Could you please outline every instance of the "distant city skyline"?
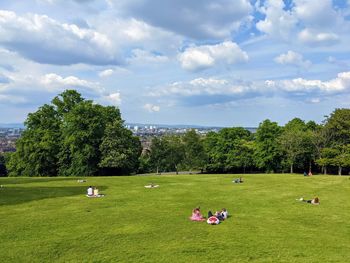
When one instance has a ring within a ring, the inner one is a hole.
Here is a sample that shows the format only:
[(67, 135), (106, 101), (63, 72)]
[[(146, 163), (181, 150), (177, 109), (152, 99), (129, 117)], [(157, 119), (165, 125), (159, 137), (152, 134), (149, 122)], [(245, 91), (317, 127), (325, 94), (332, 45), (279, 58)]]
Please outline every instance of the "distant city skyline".
[(171, 0), (14, 0), (0, 2), (0, 123), (23, 123), (28, 113), (32, 112), (45, 103), (49, 103), (56, 95), (67, 89), (75, 89), (85, 97), (103, 105), (113, 105), (120, 108), (123, 119), (129, 123), (192, 125), (223, 127), (256, 127), (266, 118), (283, 125), (295, 117), (319, 123), (336, 108), (350, 108), (350, 8), (350, 0), (201, 0), (197, 1)]

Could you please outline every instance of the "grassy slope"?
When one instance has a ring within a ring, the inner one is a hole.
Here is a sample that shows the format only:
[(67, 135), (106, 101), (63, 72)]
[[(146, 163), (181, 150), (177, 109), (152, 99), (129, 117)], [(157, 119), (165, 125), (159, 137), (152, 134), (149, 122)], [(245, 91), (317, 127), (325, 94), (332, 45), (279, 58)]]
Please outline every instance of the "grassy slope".
[[(88, 183), (78, 184), (75, 178), (1, 178), (0, 183), (6, 186), (0, 190), (0, 246), (2, 262), (207, 262), (224, 258), (228, 262), (350, 262), (350, 181), (347, 177), (325, 176), (316, 176), (308, 178), (298, 175), (248, 175), (244, 177), (245, 183), (237, 185), (230, 182), (238, 175), (184, 175), (182, 176), (156, 176), (93, 178), (87, 178)], [(188, 221), (192, 208), (199, 205), (205, 212), (226, 207), (232, 216), (228, 220), (217, 226)], [(98, 199), (85, 198), (84, 194), (88, 185), (97, 185), (106, 196)], [(311, 198), (316, 195), (320, 196), (321, 206), (314, 206), (296, 201), (298, 197)], [(150, 182), (158, 183), (161, 187), (154, 189), (146, 189), (142, 186)]]

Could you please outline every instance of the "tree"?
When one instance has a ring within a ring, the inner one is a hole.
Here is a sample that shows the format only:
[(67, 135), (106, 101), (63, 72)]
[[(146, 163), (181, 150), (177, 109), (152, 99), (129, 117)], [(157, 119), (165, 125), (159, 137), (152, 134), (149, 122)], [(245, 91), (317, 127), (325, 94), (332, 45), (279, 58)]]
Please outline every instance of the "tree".
[(25, 123), (26, 129), (16, 143), (16, 151), (11, 157), (8, 163), (9, 175), (12, 176), (56, 176), (58, 171), (57, 160), (57, 155), (59, 151), (60, 125), (57, 113), (53, 106), (45, 104), (34, 113), (30, 113)]
[(8, 176), (7, 175), (7, 171), (6, 167), (5, 156), (0, 153), (0, 177)]
[(305, 125), (305, 122), (298, 118), (294, 118), (294, 119), (288, 122), (285, 126), (279, 139), (281, 147), (285, 154), (285, 161), (290, 167), (290, 173), (294, 173), (294, 166), (298, 158), (304, 159), (308, 159), (311, 167), (311, 156), (313, 152), (311, 140), (311, 132), (307, 129), (313, 129), (314, 125), (309, 123)]
[(185, 133), (182, 139), (185, 149), (185, 156), (183, 162), (184, 166), (191, 171), (195, 169), (198, 169), (203, 170), (205, 164), (206, 158), (206, 156), (204, 148), (203, 143), (200, 136), (199, 136), (193, 128)]
[(169, 153), (169, 149), (168, 142), (163, 138), (154, 137), (152, 140), (150, 148), (150, 156), (149, 161), (150, 165), (152, 168), (152, 170), (156, 171), (157, 175), (160, 171), (167, 171), (169, 164), (167, 161), (167, 157)]
[[(59, 174), (65, 176), (79, 176), (83, 175), (90, 176), (99, 174), (99, 165), (101, 158), (100, 146), (107, 124), (111, 121), (108, 114), (111, 114), (111, 108), (106, 109), (102, 106), (86, 100), (79, 103), (73, 108), (69, 112), (65, 113), (62, 126), (62, 136), (61, 149), (59, 155)], [(121, 121), (119, 114), (119, 110), (115, 109), (114, 111), (115, 117), (114, 116), (115, 121)]]
[(120, 120), (118, 120), (113, 123), (107, 125), (102, 142), (100, 146), (101, 155), (101, 160), (99, 164), (99, 167), (103, 168), (105, 174), (130, 173), (137, 172), (139, 163), (139, 157), (141, 153), (141, 145), (140, 141), (138, 137), (133, 136), (132, 132), (125, 128)]
[(325, 151), (328, 155), (325, 159), (321, 160), (321, 163), (331, 165), (338, 167), (338, 175), (342, 175), (342, 168), (349, 166), (350, 160), (349, 148), (350, 142), (350, 109), (337, 109), (332, 112), (330, 116), (326, 118), (324, 127), (325, 131), (329, 136), (329, 142)]
[(176, 174), (178, 174), (179, 166), (183, 161), (185, 157), (185, 147), (183, 143), (182, 142), (180, 137), (175, 135), (171, 135), (173, 136), (167, 136), (164, 138), (167, 142), (167, 147), (169, 147), (169, 149), (167, 152), (167, 156), (165, 156), (165, 158), (169, 164), (171, 169), (176, 171)]
[[(96, 104), (89, 100), (85, 100), (79, 93), (73, 90), (67, 90), (54, 98), (50, 105), (46, 104), (41, 107), (35, 112), (29, 114), (25, 123), (26, 129), (16, 144), (16, 152), (10, 155), (8, 163), (9, 176), (52, 176), (61, 175), (65, 176), (86, 175), (98, 175), (101, 171), (99, 164), (101, 160), (101, 155), (100, 146), (104, 138), (107, 126), (113, 123), (118, 122), (122, 123), (119, 109), (111, 106), (107, 107)], [(136, 149), (139, 144), (138, 139), (132, 139)], [(128, 132), (121, 135), (129, 138)], [(107, 153), (105, 152), (104, 158), (107, 158)], [(133, 164), (134, 160), (127, 160)]]
[(252, 166), (252, 160), (253, 146), (251, 142), (251, 133), (243, 128), (237, 127), (239, 128), (225, 128), (221, 130), (217, 133), (209, 133), (204, 140), (205, 144), (206, 153), (208, 158), (206, 169), (211, 172), (232, 172), (243, 169), (243, 172), (245, 172), (247, 165)]
[(255, 156), (256, 164), (258, 168), (263, 169), (267, 172), (271, 172), (280, 170), (281, 168), (282, 152), (279, 143), (279, 137), (282, 133), (282, 129), (276, 122), (272, 122), (268, 119), (260, 123), (255, 136), (256, 147), (254, 155)]

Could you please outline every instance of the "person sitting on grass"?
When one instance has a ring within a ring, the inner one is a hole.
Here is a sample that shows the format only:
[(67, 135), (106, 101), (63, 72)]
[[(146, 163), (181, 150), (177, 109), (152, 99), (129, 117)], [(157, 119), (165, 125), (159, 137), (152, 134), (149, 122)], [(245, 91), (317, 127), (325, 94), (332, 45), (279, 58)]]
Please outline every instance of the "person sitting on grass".
[(205, 219), (202, 215), (199, 208), (195, 208), (194, 210), (193, 208), (192, 215), (190, 218), (190, 220), (195, 221), (204, 221)]
[(99, 189), (95, 187), (94, 187), (93, 191), (93, 195), (97, 197), (99, 196)]
[(315, 205), (319, 205), (320, 203), (319, 199), (320, 198), (316, 197), (315, 198), (310, 200), (306, 200), (302, 198), (300, 198), (300, 202), (301, 201)]
[(226, 219), (227, 219), (228, 215), (228, 213), (226, 209), (224, 208), (222, 208), (221, 213), (223, 218)]
[(91, 197), (92, 196), (94, 195), (92, 186), (88, 186), (90, 187), (87, 189), (87, 196)]

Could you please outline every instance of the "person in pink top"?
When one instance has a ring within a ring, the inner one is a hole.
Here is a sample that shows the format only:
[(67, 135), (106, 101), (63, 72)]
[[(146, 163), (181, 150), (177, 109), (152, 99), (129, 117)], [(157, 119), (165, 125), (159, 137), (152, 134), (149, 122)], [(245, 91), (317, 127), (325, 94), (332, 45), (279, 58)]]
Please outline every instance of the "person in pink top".
[(191, 215), (190, 220), (195, 221), (202, 221), (206, 220), (202, 215), (199, 208), (195, 208), (192, 212), (192, 217)]

